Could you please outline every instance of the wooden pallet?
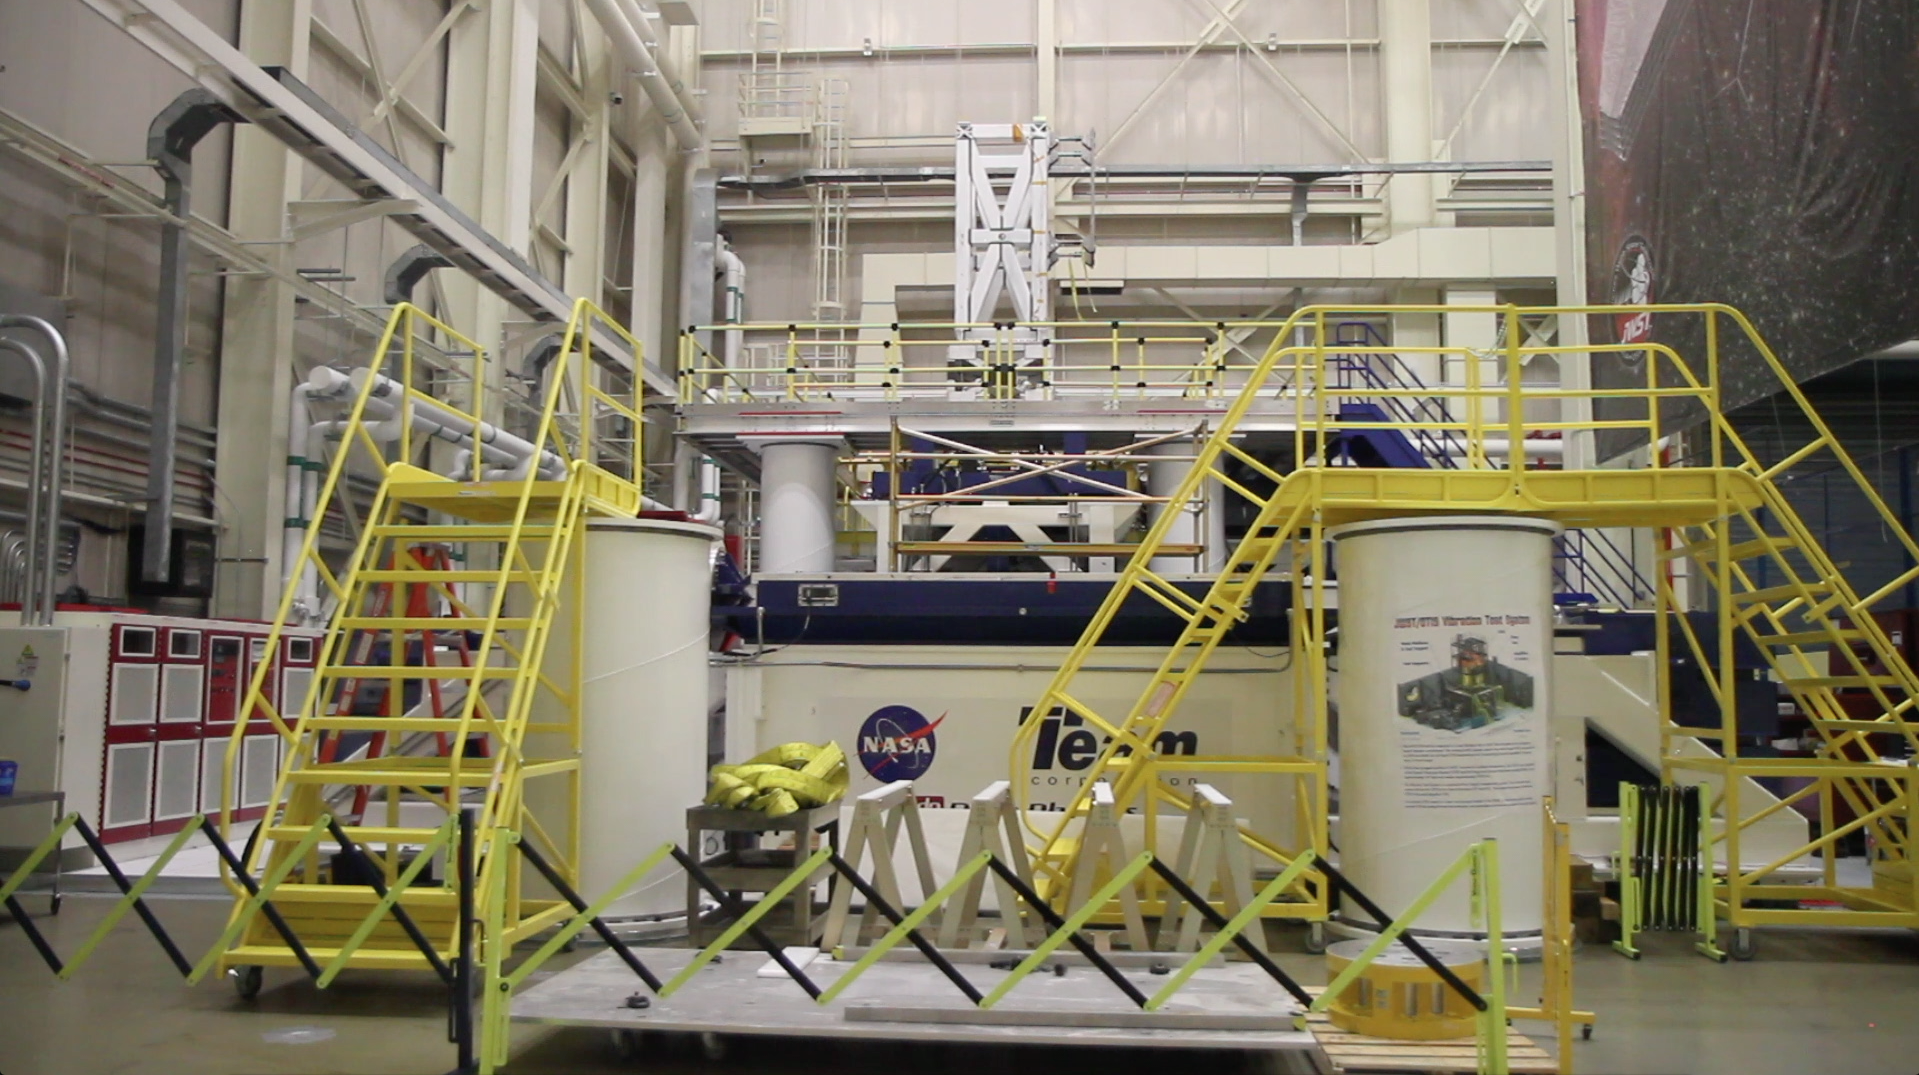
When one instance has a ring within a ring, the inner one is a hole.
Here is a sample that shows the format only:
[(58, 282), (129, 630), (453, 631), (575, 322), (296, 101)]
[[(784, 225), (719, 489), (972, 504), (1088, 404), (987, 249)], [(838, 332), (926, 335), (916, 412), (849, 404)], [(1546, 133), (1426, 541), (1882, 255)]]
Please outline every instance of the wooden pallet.
[[(1476, 1038), (1419, 1041), (1392, 1039), (1349, 1033), (1334, 1026), (1325, 1012), (1308, 1015), (1308, 1030), (1313, 1034), (1334, 1075), (1363, 1072), (1475, 1073), (1478, 1069)], [(1558, 1069), (1553, 1058), (1527, 1038), (1508, 1027), (1508, 1066), (1513, 1075), (1554, 1075)]]

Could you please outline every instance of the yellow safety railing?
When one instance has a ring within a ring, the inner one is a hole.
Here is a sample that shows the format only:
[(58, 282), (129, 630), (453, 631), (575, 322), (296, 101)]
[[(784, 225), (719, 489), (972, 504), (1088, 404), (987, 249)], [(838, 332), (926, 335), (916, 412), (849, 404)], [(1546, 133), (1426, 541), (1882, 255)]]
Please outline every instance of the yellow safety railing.
[[(834, 393), (893, 400), (909, 394), (978, 386), (992, 399), (1016, 395), (1058, 396), (1225, 398), (1251, 359), (1230, 357), (1236, 349), (1253, 354), (1261, 339), (1278, 331), (1282, 323), (1270, 320), (1199, 321), (1119, 320), (1000, 323), (751, 323), (696, 326), (680, 336), (679, 379), (681, 403), (821, 400)], [(776, 359), (731, 361), (703, 341), (727, 335), (741, 342), (741, 357), (770, 352)], [(955, 347), (969, 348), (971, 364), (964, 370), (948, 365), (948, 353)], [(1028, 334), (1038, 335), (1039, 358), (1029, 356)]]
[[(1692, 560), (1692, 581), (1717, 594), (1715, 630), (1706, 638), (1684, 616), (1674, 568), (1656, 586), (1664, 769), (1704, 771), (1718, 784), (1731, 860), (1749, 813), (1740, 801), (1741, 776), (1819, 774), (1889, 856), (1874, 890), (1834, 890), (1864, 923), (1919, 925), (1906, 841), (1907, 792), (1870, 738), (1885, 733), (1919, 746), (1919, 729), (1908, 718), (1919, 698), (1919, 679), (1869, 613), (1919, 575), (1913, 567), (1868, 594), (1853, 589), (1784, 496), (1778, 483), (1815, 466), (1846, 474), (1910, 563), (1919, 564), (1919, 548), (1745, 316), (1720, 303), (1628, 307), (1307, 307), (1278, 325), (1258, 364), (1234, 368), (1234, 383), (1198, 457), (1034, 709), (1067, 708), (1109, 738), (1072, 805), (1035, 829), (1038, 870), (1057, 895), (1074, 867), (1075, 832), (1096, 782), (1110, 778), (1120, 807), (1142, 810), (1150, 834), (1159, 803), (1184, 808), (1184, 797), (1158, 776), (1177, 767), (1298, 777), (1291, 838), (1249, 830), (1248, 843), (1284, 866), (1293, 847), (1325, 852), (1325, 527), (1345, 521), (1449, 513), (1509, 513), (1551, 518), (1570, 526), (1651, 527), (1666, 535), (1667, 561)], [(1284, 560), (1294, 578), (1294, 755), (1282, 758), (1161, 758), (1151, 747), (1227, 630), (1244, 617), (1253, 589)], [(1142, 593), (1184, 622), (1181, 634), (1125, 716), (1103, 716), (1074, 693), (1074, 681), (1127, 598)], [(1756, 644), (1820, 731), (1818, 757), (1788, 761), (1742, 758), (1736, 746), (1736, 638)], [(1252, 504), (1256, 515), (1204, 599), (1189, 597), (1150, 567), (1175, 519), (1214, 482)], [(1724, 367), (1735, 344), (1743, 362), (1769, 372), (1815, 435), (1773, 460), (1752, 451), (1723, 413)], [(1376, 321), (1406, 315), (1492, 315), (1499, 327), (1493, 348), (1365, 346), (1338, 340), (1334, 327), (1346, 320)], [(1460, 446), (1459, 469), (1377, 470), (1333, 466), (1327, 456), (1335, 439), (1368, 432), (1442, 435)], [(1636, 313), (1654, 315), (1660, 339), (1629, 344), (1540, 344), (1527, 329), (1543, 317), (1570, 320)], [(1601, 470), (1591, 462), (1541, 467), (1528, 446), (1537, 435), (1582, 440), (1603, 435), (1652, 445), (1645, 468)], [(1680, 727), (1670, 719), (1674, 632), (1705, 669), (1724, 721), (1719, 729)], [(1392, 388), (1341, 380), (1339, 362), (1387, 354), (1447, 362), (1459, 374), (1422, 387)], [(1291, 471), (1255, 457), (1234, 441), (1249, 413), (1271, 401), (1294, 416)], [(1737, 928), (1796, 914), (1750, 906), (1770, 895), (1749, 866), (1734, 872), (1721, 905)], [(1418, 418), (1358, 418), (1345, 403), (1407, 396), (1431, 403)], [(1566, 388), (1527, 385), (1525, 364), (1542, 355), (1559, 363)], [(1020, 728), (1010, 752), (1015, 787), (1022, 790), (1035, 722)], [(1323, 916), (1325, 903), (1310, 880), (1281, 912)], [(1677, 737), (1717, 739), (1722, 749), (1713, 757), (1682, 757), (1672, 746)], [(1264, 494), (1227, 471), (1229, 460), (1274, 487)], [(1579, 363), (1604, 363), (1597, 378), (1564, 376)], [(1843, 668), (1820, 675), (1827, 647)]]
[(1574, 1025), (1583, 1026), (1583, 1037), (1590, 1038), (1597, 1019), (1593, 1012), (1573, 1008), (1573, 955), (1575, 935), (1572, 913), (1572, 859), (1570, 826), (1558, 818), (1550, 795), (1543, 803), (1545, 884), (1543, 889), (1542, 940), (1541, 964), (1543, 984), (1538, 1007), (1509, 1006), (1506, 1013), (1509, 1018), (1551, 1022), (1555, 1029), (1559, 1075), (1573, 1075), (1572, 1046)]

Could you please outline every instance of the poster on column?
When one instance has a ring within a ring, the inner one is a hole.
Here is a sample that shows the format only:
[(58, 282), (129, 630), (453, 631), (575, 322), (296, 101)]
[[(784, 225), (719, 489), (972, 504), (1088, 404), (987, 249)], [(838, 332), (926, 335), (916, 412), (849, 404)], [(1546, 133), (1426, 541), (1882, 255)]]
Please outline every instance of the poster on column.
[(1540, 689), (1547, 626), (1534, 614), (1463, 612), (1450, 615), (1396, 617), (1392, 634), (1398, 720), (1395, 724), (1402, 763), (1403, 804), (1406, 809), (1508, 808), (1535, 805), (1544, 792), (1547, 775), (1546, 738), (1535, 703)]

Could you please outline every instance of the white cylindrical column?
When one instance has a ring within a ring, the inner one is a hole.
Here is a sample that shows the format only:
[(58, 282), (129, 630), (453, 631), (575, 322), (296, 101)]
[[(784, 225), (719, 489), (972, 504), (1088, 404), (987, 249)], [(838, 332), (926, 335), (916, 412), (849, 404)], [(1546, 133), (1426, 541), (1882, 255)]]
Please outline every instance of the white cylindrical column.
[[(1183, 556), (1155, 557), (1151, 565), (1154, 571), (1164, 574), (1217, 572), (1224, 564), (1228, 553), (1225, 532), (1224, 489), (1218, 482), (1208, 480), (1202, 488), (1201, 497), (1183, 511), (1166, 536), (1167, 543), (1204, 544), (1206, 551), (1199, 560)], [(1150, 461), (1146, 475), (1146, 490), (1151, 496), (1173, 496), (1194, 466), (1191, 458), (1198, 454), (1201, 445), (1187, 441), (1174, 441), (1146, 448), (1144, 454)], [(1156, 514), (1167, 510), (1172, 506), (1161, 504), (1153, 507)]]
[[(1475, 840), (1499, 840), (1504, 932), (1511, 937), (1539, 933), (1542, 920), (1542, 798), (1550, 789), (1549, 748), (1553, 538), (1562, 528), (1551, 522), (1514, 516), (1388, 519), (1333, 528), (1339, 584), (1340, 866), (1351, 880), (1389, 913), (1399, 914)], [(1461, 882), (1431, 907), (1414, 927), (1422, 933), (1473, 935), (1468, 886)]]
[(761, 456), (761, 527), (757, 573), (776, 574), (831, 572), (835, 563), (836, 530), (834, 517), (837, 461), (845, 443), (835, 438), (776, 438), (755, 445)]
[[(596, 899), (663, 842), (684, 840), (684, 809), (700, 803), (706, 788), (709, 688), (707, 661), (712, 547), (722, 537), (719, 528), (682, 522), (596, 519), (585, 532), (585, 591), (582, 711), (580, 892)], [(611, 906), (609, 916), (626, 917), (683, 911), (686, 892), (676, 873), (663, 871)], [(558, 622), (571, 622), (564, 607)]]

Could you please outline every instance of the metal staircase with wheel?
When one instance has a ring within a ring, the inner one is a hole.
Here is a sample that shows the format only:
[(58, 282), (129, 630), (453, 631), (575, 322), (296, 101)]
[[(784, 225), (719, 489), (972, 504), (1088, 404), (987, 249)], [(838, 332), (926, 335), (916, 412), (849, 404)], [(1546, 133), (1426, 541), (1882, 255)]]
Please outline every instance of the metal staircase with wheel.
[[(1411, 516), (1501, 513), (1551, 519), (1569, 527), (1645, 527), (1659, 531), (1670, 567), (1655, 585), (1663, 780), (1712, 787), (1716, 907), (1735, 929), (1734, 955), (1753, 925), (1788, 924), (1919, 926), (1907, 829), (1919, 789), (1909, 757), (1919, 755), (1918, 680), (1871, 612), (1919, 576), (1915, 566), (1870, 593), (1857, 593), (1793, 509), (1780, 483), (1801, 468), (1838, 468), (1853, 478), (1911, 564), (1919, 564), (1917, 545), (1743, 314), (1719, 304), (1632, 308), (1484, 308), (1504, 321), (1497, 379), (1484, 373), (1487, 355), (1442, 347), (1355, 346), (1335, 334), (1340, 320), (1447, 311), (1445, 307), (1305, 308), (1283, 326), (1201, 448), (1193, 466), (1032, 711), (1070, 711), (1108, 738), (1065, 811), (1027, 816), (1038, 879), (1048, 897), (1064, 905), (1080, 858), (1079, 838), (1097, 785), (1109, 784), (1117, 810), (1139, 812), (1151, 848), (1160, 812), (1184, 812), (1189, 801), (1170, 773), (1226, 782), (1235, 801), (1249, 798), (1241, 781), (1293, 780), (1290, 816), (1256, 819), (1241, 829), (1248, 846), (1280, 869), (1305, 850), (1327, 855), (1326, 528), (1343, 523)], [(1281, 752), (1268, 755), (1159, 756), (1152, 747), (1225, 634), (1243, 617), (1256, 582), (1277, 569), (1291, 579), (1293, 691)], [(1183, 622), (1180, 634), (1125, 714), (1099, 714), (1075, 692), (1122, 603), (1139, 593)], [(1203, 598), (1192, 598), (1150, 568), (1175, 519), (1215, 481), (1253, 505), (1255, 517)], [(1741, 637), (1765, 653), (1779, 679), (1811, 717), (1820, 742), (1805, 758), (1754, 757), (1741, 752), (1734, 652)], [(1730, 340), (1742, 360), (1771, 373), (1817, 434), (1812, 441), (1775, 459), (1760, 459), (1741, 439), (1718, 405)], [(1346, 404), (1388, 391), (1336, 369), (1339, 355), (1422, 352), (1465, 358), (1466, 384), (1426, 387), (1452, 419), (1417, 414), (1358, 415)], [(1659, 450), (1642, 469), (1546, 469), (1527, 465), (1527, 434), (1580, 435), (1619, 430), (1660, 448), (1682, 445), (1699, 466), (1673, 466)], [(1667, 344), (1548, 346), (1524, 331), (1527, 318), (1640, 311), (1656, 313), (1663, 326), (1691, 320), (1687, 354)], [(1458, 439), (1462, 464), (1456, 469), (1340, 466), (1323, 450), (1335, 437), (1372, 432)], [(1297, 413), (1291, 471), (1254, 457), (1234, 439), (1254, 400), (1276, 390)], [(1825, 822), (1806, 844), (1755, 862), (1742, 855), (1741, 833), (1811, 797)], [(1532, 354), (1552, 354), (1560, 363), (1606, 361), (1633, 370), (1633, 383), (1586, 389), (1528, 389), (1519, 372)], [(1674, 722), (1671, 668), (1683, 648), (1709, 675), (1719, 728), (1699, 728)], [(1836, 842), (1863, 828), (1874, 837), (1873, 885), (1841, 885), (1834, 866)], [(1268, 917), (1325, 918), (1326, 879), (1310, 869)], [(1028, 721), (1016, 737), (1010, 756), (1016, 790), (1031, 787), (1025, 766), (1040, 721)], [(1772, 884), (1775, 870), (1820, 855), (1822, 884)], [(1527, 418), (1526, 397), (1544, 395), (1585, 404), (1551, 420)], [(1756, 802), (1751, 780), (1804, 780), (1797, 792)], [(1683, 613), (1709, 608), (1713, 632), (1702, 632)], [(1716, 751), (1680, 749), (1696, 739), (1716, 743)], [(1255, 491), (1227, 471), (1264, 480)], [(1150, 906), (1158, 896), (1149, 883), (1139, 895)]]
[[(365, 851), (388, 887), (456, 811), (471, 814), (479, 894), (495, 892), (494, 872), (506, 870), (505, 945), (559, 922), (570, 907), (520, 883), (518, 858), (486, 846), (487, 835), (505, 827), (524, 833), (569, 882), (576, 881), (580, 670), (577, 660), (548, 660), (546, 647), (561, 614), (576, 617), (582, 605), (581, 532), (587, 515), (633, 518), (642, 507), (638, 388), (620, 387), (624, 400), (595, 382), (638, 383), (596, 367), (593, 336), (623, 338), (638, 362), (639, 344), (584, 300), (576, 305), (537, 406), (510, 410), (507, 395), (484, 383), (485, 357), (478, 344), (409, 304), (396, 307), (368, 369), (354, 372), (355, 393), (320, 498), (354, 517), (346, 477), (376, 475), (378, 484), (343, 572), (330, 571), (319, 550), (325, 511), (316, 512), (290, 576), (314, 564), (334, 602), (311, 691), (277, 711), (264, 692), (266, 665), (252, 678), (244, 706), (265, 714), (285, 741), (284, 764), (245, 865), (254, 874), (287, 866), (314, 822), (334, 814), (345, 836)], [(364, 878), (343, 879), (324, 856), (310, 849), (293, 864), (273, 903), (313, 960), (333, 961), (379, 897)], [(400, 905), (447, 959), (454, 954), (460, 893), (442, 866), (403, 892)], [(424, 970), (430, 961), (391, 919), (347, 954), (347, 967)], [(221, 962), (224, 967), (301, 966), (300, 955), (266, 922), (254, 917)], [(446, 749), (427, 756), (393, 753), (338, 757), (336, 743), (345, 737), (439, 736)], [(466, 371), (425, 362), (429, 341), (441, 352), (472, 356)], [(379, 705), (355, 706), (360, 684), (384, 684)], [(454, 558), (419, 557), (411, 550), (431, 543), (459, 550)], [(430, 716), (407, 710), (407, 694), (436, 699)], [(351, 813), (335, 809), (357, 787), (371, 789)], [(234, 788), (223, 788), (222, 830), (230, 830)], [(272, 631), (284, 629), (295, 594), (290, 586)], [(245, 912), (245, 893), (236, 885), (235, 919)], [(373, 372), (389, 362), (399, 375), (390, 379)], [(455, 701), (438, 705), (442, 686)]]

